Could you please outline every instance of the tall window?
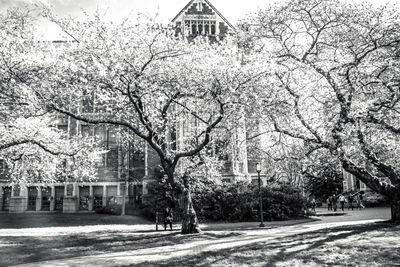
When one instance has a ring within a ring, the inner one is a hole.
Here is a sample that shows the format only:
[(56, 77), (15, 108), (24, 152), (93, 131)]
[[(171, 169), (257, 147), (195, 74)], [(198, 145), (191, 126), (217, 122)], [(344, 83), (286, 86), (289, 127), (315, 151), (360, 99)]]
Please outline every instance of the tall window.
[(197, 10), (200, 12), (202, 12), (203, 8), (202, 0), (201, 2), (200, 0), (197, 4)]
[(185, 34), (186, 36), (191, 34), (191, 27), (190, 20), (185, 20)]
[(83, 137), (93, 136), (91, 135), (93, 135), (93, 131), (91, 127), (89, 126), (91, 125), (81, 125), (81, 133)]
[(203, 27), (202, 23), (199, 23), (198, 27), (198, 31), (199, 35), (202, 35), (203, 33)]
[(216, 25), (213, 23), (211, 26), (211, 35), (215, 35), (216, 33)]
[(1, 174), (5, 172), (6, 170), (6, 164), (4, 160), (2, 159), (0, 159), (0, 177), (1, 175)]
[(93, 113), (94, 111), (94, 93), (92, 92), (88, 92), (87, 94), (82, 97), (82, 112), (85, 113)]
[(205, 35), (209, 35), (210, 31), (210, 29), (209, 22), (205, 22), (204, 31), (205, 31)]
[(192, 23), (192, 30), (191, 34), (193, 35), (197, 35), (197, 29), (195, 28), (197, 28), (195, 23), (193, 21)]

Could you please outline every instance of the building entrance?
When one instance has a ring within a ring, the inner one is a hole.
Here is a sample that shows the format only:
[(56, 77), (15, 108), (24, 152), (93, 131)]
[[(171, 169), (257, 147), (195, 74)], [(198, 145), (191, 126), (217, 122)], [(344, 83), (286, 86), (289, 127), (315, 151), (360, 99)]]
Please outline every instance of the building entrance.
[(89, 208), (89, 202), (90, 190), (89, 186), (83, 186), (79, 187), (79, 210), (88, 210)]
[(11, 195), (11, 187), (3, 187), (2, 198), (3, 198), (2, 205), (2, 210), (5, 211), (9, 211), (9, 206)]
[(63, 186), (56, 186), (55, 189), (55, 210), (58, 211), (62, 211), (63, 209), (63, 203), (64, 193), (65, 187)]
[(30, 186), (32, 187), (28, 187), (28, 203), (27, 210), (30, 211), (35, 211), (36, 209), (36, 205), (38, 193), (38, 190), (36, 186)]
[(42, 187), (41, 189), (42, 197), (41, 210), (45, 211), (49, 211), (50, 210), (51, 196), (51, 188), (49, 187)]
[(116, 198), (117, 194), (117, 186), (107, 186), (106, 190), (107, 192), (107, 206), (115, 204), (117, 204)]
[(103, 206), (103, 186), (94, 186), (93, 189), (93, 193), (94, 197), (93, 202), (93, 208), (94, 210), (98, 210), (102, 208)]

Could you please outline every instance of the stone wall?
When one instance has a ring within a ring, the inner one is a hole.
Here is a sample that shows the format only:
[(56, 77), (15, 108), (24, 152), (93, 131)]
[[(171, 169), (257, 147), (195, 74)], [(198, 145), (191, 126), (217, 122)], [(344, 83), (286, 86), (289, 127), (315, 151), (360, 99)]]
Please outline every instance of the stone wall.
[(73, 213), (77, 212), (78, 208), (78, 204), (79, 202), (76, 196), (65, 196), (63, 200), (63, 213)]
[(25, 197), (12, 197), (10, 198), (9, 213), (21, 213), (26, 211), (27, 209), (27, 198)]

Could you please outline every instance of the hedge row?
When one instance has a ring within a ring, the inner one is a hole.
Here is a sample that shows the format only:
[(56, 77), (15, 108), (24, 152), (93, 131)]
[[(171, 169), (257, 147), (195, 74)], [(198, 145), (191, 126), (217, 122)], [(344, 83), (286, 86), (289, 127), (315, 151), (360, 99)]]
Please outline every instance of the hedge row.
[[(200, 221), (227, 221), (231, 222), (248, 221), (254, 221), (259, 220), (259, 199), (258, 188), (252, 185), (226, 183), (221, 185), (209, 183), (195, 186), (192, 190), (192, 198), (194, 206)], [(263, 214), (264, 220), (284, 220), (304, 216), (304, 208), (307, 200), (303, 198), (299, 190), (288, 185), (275, 185), (262, 188), (263, 210)], [(157, 196), (148, 201), (142, 208), (142, 213), (147, 217), (154, 218), (156, 211), (162, 211), (171, 201), (168, 197), (169, 193), (163, 192), (163, 187), (157, 184), (150, 185), (150, 192)], [(179, 219), (179, 214), (177, 201), (174, 208), (175, 218)]]
[[(239, 184), (223, 184), (215, 187), (204, 193), (198, 192), (194, 192), (193, 201), (199, 218), (204, 220), (225, 221), (254, 221), (259, 219), (259, 197), (258, 188), (251, 186), (247, 186)], [(276, 186), (262, 188), (263, 210), (263, 214), (264, 220), (285, 220), (291, 218), (300, 217), (304, 215), (304, 209), (306, 201), (301, 195), (299, 190), (287, 185), (274, 185)]]

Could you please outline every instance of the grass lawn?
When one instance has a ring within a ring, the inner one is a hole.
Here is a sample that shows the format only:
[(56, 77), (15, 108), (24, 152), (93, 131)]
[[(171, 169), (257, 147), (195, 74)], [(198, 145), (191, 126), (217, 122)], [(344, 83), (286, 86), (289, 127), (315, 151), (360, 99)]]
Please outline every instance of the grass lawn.
[(0, 214), (0, 229), (9, 228), (25, 228), (48, 227), (80, 226), (106, 224), (124, 224), (128, 225), (145, 224), (152, 224), (152, 222), (137, 216), (125, 216), (109, 215), (93, 213), (74, 213), (70, 214), (54, 213), (32, 213), (10, 214), (2, 213), (4, 214)]
[(16, 264), (27, 263), (50, 260), (59, 260), (82, 256), (95, 255), (100, 255), (107, 253), (139, 250), (137, 249), (164, 247), (189, 242), (205, 240), (210, 240), (234, 236), (236, 233), (228, 233), (222, 232), (219, 234), (210, 233), (194, 236), (182, 235), (177, 231), (161, 231), (157, 232), (153, 231), (144, 231), (134, 232), (128, 229), (123, 230), (115, 226), (115, 230), (107, 229), (103, 231), (99, 230), (83, 232), (66, 229), (65, 232), (52, 234), (48, 233), (44, 235), (30, 233), (24, 236), (0, 234), (0, 266), (7, 266)]
[(228, 249), (203, 253), (181, 259), (177, 259), (154, 263), (150, 262), (143, 264), (130, 266), (244, 266), (355, 266), (400, 266), (400, 226), (396, 226), (384, 223), (375, 223), (373, 224), (339, 227), (317, 231), (296, 235), (287, 236), (275, 239), (271, 242), (266, 242)]
[[(400, 266), (400, 226), (384, 223), (374, 223), (326, 228), (325, 224), (317, 230), (310, 230), (303, 227), (312, 227), (315, 222), (303, 224), (307, 221), (295, 221), (272, 224), (260, 231), (248, 224), (234, 225), (215, 224), (205, 228), (204, 233), (199, 235), (182, 235), (177, 231), (154, 231), (154, 224), (138, 217), (130, 216), (116, 216), (93, 214), (72, 214), (68, 215), (58, 214), (47, 215), (39, 214), (0, 215), (0, 266), (6, 266), (27, 263), (36, 263), (40, 266), (42, 261), (57, 260), (61, 263), (72, 259), (76, 266), (205, 266), (351, 266)], [(110, 264), (105, 261), (115, 255), (126, 259), (119, 264)], [(209, 248), (211, 244), (221, 244), (222, 248), (205, 251), (201, 248)], [(247, 240), (247, 245), (232, 246), (233, 242)], [(134, 258), (138, 255), (142, 255), (142, 260), (137, 263)], [(304, 228), (306, 232), (298, 233), (292, 231)], [(126, 253), (128, 255), (118, 256), (118, 253)], [(85, 262), (86, 256), (93, 257)], [(53, 266), (51, 262), (48, 266)]]

